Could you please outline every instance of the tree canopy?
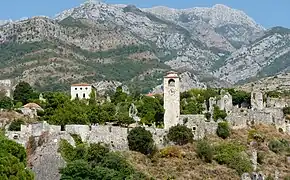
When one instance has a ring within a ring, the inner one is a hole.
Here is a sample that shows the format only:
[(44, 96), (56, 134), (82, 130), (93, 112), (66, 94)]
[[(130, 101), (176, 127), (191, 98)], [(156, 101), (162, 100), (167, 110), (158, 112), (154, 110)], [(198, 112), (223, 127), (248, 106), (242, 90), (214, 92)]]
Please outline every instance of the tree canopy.
[(20, 103), (25, 104), (29, 103), (29, 100), (38, 98), (38, 95), (27, 82), (21, 81), (23, 82), (18, 83), (15, 88), (13, 96), (15, 102), (22, 102)]
[(1, 180), (20, 179), (32, 180), (34, 179), (34, 175), (30, 170), (26, 168), (26, 152), (24, 148), (22, 146), (11, 140), (9, 140), (0, 133), (0, 178)]

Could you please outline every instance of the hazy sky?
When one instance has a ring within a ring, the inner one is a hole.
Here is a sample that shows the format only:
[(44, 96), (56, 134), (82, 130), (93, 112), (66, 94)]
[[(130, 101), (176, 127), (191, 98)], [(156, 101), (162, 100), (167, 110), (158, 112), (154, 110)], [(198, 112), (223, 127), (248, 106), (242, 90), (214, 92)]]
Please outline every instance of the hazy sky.
[[(133, 4), (139, 7), (150, 7), (159, 5), (166, 6), (174, 8), (178, 8), (203, 7), (207, 7), (212, 6), (215, 4), (224, 4), (228, 6), (233, 8), (242, 10), (250, 16), (256, 20), (256, 22), (262, 25), (267, 28), (274, 26), (282, 26), (290, 28), (290, 0), (222, 0), (105, 0), (105, 2), (115, 4)], [(1, 0), (0, 7), (1, 7), (0, 14), (0, 20), (11, 19), (15, 20), (24, 17), (29, 17), (39, 15), (53, 16), (63, 10), (77, 6), (85, 0)]]

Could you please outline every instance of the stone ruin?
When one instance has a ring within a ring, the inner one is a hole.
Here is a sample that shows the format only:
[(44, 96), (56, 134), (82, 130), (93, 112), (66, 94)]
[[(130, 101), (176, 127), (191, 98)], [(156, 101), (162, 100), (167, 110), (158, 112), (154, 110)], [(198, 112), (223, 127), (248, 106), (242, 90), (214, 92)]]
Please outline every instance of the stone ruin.
[(11, 98), (12, 96), (12, 92), (11, 94), (12, 90), (12, 81), (8, 79), (4, 80), (0, 80), (0, 91), (4, 90), (3, 91), (7, 94), (5, 94), (6, 96)]

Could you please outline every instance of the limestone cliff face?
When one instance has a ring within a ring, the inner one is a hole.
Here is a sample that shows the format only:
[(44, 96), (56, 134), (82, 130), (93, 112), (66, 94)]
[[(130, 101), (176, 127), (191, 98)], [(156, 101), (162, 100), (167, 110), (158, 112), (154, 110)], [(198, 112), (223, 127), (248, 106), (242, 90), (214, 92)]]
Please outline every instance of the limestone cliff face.
[[(243, 12), (223, 5), (217, 5), (210, 8), (195, 8), (179, 10), (162, 7), (157, 7), (142, 9), (129, 5), (116, 5), (90, 1), (79, 6), (59, 13), (55, 18), (43, 17), (34, 17), (12, 22), (8, 21), (0, 21), (0, 79), (6, 79), (25, 80), (41, 90), (66, 90), (71, 83), (78, 82), (94, 83), (104, 81), (116, 81), (132, 87), (140, 87), (142, 92), (147, 92), (160, 85), (164, 72), (172, 69), (182, 73), (189, 72), (196, 76), (186, 75), (187, 82), (199, 82), (208, 86), (222, 86), (236, 83), (255, 76), (260, 73), (267, 75), (272, 73), (268, 73), (269, 66), (275, 66), (278, 62), (283, 62), (288, 53), (288, 32), (278, 28), (267, 31)], [(276, 72), (287, 71), (288, 65), (284, 63), (286, 68), (276, 68)], [(188, 87), (201, 86), (197, 83), (186, 83)]]
[(214, 74), (218, 77), (224, 80), (228, 81), (232, 83), (242, 82), (246, 80), (250, 81), (252, 80), (256, 80), (263, 77), (274, 75), (285, 72), (289, 72), (289, 62), (290, 50), (289, 46), (290, 40), (290, 30), (285, 28), (279, 27), (274, 28), (266, 32), (264, 36), (258, 39), (249, 46), (244, 47), (235, 52), (225, 60), (224, 65), (219, 68)]

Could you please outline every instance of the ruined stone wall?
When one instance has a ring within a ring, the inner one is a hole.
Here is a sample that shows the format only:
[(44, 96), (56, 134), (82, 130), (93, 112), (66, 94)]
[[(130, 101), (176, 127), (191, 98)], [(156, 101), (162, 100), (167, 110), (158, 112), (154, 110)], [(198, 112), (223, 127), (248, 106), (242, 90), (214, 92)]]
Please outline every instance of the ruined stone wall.
[(194, 135), (194, 139), (196, 140), (204, 138), (206, 134), (215, 134), (216, 132), (218, 122), (207, 122), (207, 120), (204, 115), (181, 115), (179, 124), (183, 124), (185, 125), (192, 130)]
[(242, 109), (238, 109), (234, 111), (226, 117), (226, 119), (229, 123), (231, 125), (232, 129), (242, 129), (247, 127), (247, 123), (249, 120), (249, 114), (248, 109), (244, 109), (240, 108)]
[(290, 103), (290, 101), (285, 99), (276, 98), (272, 98), (268, 97), (266, 103), (266, 107), (269, 108), (281, 108), (281, 109), (285, 107), (288, 107)]
[(11, 92), (12, 90), (12, 81), (8, 79), (4, 80), (0, 80), (0, 90), (4, 90), (6, 92), (6, 96), (11, 98), (12, 96)]

